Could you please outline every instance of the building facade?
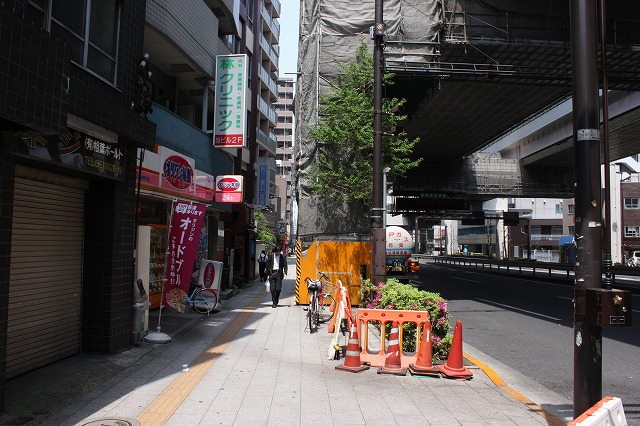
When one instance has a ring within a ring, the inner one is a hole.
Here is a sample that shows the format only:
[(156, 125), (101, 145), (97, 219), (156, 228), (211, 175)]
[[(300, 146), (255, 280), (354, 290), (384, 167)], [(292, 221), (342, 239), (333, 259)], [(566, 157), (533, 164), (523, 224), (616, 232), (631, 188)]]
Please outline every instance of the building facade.
[(155, 146), (155, 126), (134, 108), (141, 96), (137, 73), (143, 52), (145, 2), (74, 2), (11, 0), (0, 3), (1, 36), (0, 41), (0, 204), (0, 319), (0, 405), (4, 400), (4, 380), (81, 352), (114, 353), (130, 347), (132, 291), (134, 273), (135, 195), (137, 151)]
[(277, 122), (276, 113), (272, 105), (277, 97), (277, 89), (276, 80), (278, 76), (280, 26), (278, 22), (281, 6), (279, 0), (240, 0), (239, 9), (239, 19), (241, 27), (239, 52), (247, 55), (249, 62), (249, 91), (247, 117), (247, 133), (248, 137), (246, 148), (238, 149), (234, 159), (234, 174), (245, 176), (245, 203), (233, 205), (232, 212), (221, 217), (225, 222), (225, 247), (233, 247), (232, 265), (235, 281), (248, 281), (256, 277), (256, 238), (254, 213), (258, 210), (263, 213), (271, 229), (275, 231), (277, 224), (277, 217), (274, 211), (274, 201), (277, 189), (275, 184), (276, 168), (275, 160), (277, 145), (274, 129)]
[(292, 239), (293, 215), (293, 188), (292, 184), (293, 170), (294, 122), (294, 96), (295, 81), (290, 78), (281, 78), (277, 80), (278, 98), (274, 105), (277, 116), (277, 124), (274, 130), (277, 139), (276, 162), (277, 171), (276, 178), (276, 184), (278, 191), (279, 215), (277, 229), (278, 239), (285, 244), (290, 245), (294, 243)]
[[(4, 380), (81, 352), (115, 353), (129, 348), (137, 337), (132, 327), (134, 281), (140, 277), (154, 307), (160, 306), (159, 291), (162, 282), (170, 214), (175, 201), (206, 204), (206, 216), (201, 231), (194, 271), (202, 258), (224, 262), (223, 291), (230, 289), (238, 278), (248, 280), (255, 274), (255, 210), (263, 210), (275, 231), (279, 219), (271, 207), (276, 196), (276, 114), (271, 104), (277, 97), (279, 18), (279, 0), (157, 0), (146, 2), (113, 2), (16, 0), (0, 3), (0, 79), (0, 226), (3, 237), (0, 241), (0, 405), (4, 399)], [(216, 56), (238, 54), (247, 62), (245, 146), (238, 148), (213, 147), (216, 85)], [(241, 175), (244, 179), (244, 201), (232, 205), (215, 201), (215, 177), (223, 175)], [(149, 324), (145, 319), (140, 331), (143, 335)]]

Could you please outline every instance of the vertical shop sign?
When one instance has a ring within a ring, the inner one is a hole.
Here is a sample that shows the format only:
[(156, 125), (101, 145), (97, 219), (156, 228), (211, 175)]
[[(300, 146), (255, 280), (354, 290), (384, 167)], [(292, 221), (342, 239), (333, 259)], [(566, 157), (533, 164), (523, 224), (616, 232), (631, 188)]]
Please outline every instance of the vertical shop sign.
[(167, 304), (180, 312), (184, 312), (195, 259), (197, 253), (201, 230), (206, 210), (206, 206), (202, 204), (174, 201), (173, 208), (166, 268), (165, 300)]
[(268, 183), (269, 181), (268, 170), (267, 157), (258, 157), (258, 183), (257, 181), (258, 189), (258, 200), (257, 204), (260, 206), (266, 206), (268, 203)]
[(246, 126), (246, 107), (245, 103), (247, 80), (247, 55), (242, 54), (238, 55), (216, 55), (216, 74), (214, 116), (214, 147), (243, 147), (247, 144), (245, 132)]

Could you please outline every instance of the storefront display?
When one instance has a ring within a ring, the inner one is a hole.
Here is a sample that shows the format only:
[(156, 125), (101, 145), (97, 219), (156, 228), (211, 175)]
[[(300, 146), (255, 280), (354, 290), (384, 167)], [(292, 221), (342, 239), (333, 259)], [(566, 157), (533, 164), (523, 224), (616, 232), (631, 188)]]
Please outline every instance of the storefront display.
[(149, 296), (150, 308), (154, 309), (160, 306), (162, 287), (165, 280), (166, 260), (168, 241), (169, 225), (150, 225), (151, 229), (150, 238), (150, 254), (149, 277)]

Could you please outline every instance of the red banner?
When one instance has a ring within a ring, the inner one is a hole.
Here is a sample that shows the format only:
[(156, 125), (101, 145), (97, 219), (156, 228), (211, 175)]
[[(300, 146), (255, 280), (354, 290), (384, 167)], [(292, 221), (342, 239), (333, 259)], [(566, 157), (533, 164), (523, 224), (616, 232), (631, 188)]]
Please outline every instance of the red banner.
[(166, 270), (165, 298), (166, 304), (183, 313), (185, 307), (195, 258), (197, 253), (199, 239), (206, 210), (206, 205), (176, 201), (173, 204), (173, 212), (171, 224)]

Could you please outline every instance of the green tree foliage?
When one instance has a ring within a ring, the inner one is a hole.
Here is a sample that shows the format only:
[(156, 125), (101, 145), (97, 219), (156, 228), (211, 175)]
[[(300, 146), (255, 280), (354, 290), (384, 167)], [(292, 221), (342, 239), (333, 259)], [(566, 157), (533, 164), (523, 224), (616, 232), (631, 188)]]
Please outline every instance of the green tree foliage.
[(256, 234), (256, 239), (261, 243), (265, 244), (266, 253), (270, 252), (273, 247), (275, 247), (275, 237), (272, 233), (267, 226), (268, 223), (263, 213), (258, 211), (255, 211), (254, 215), (257, 227)]
[[(368, 52), (366, 43), (361, 41), (354, 61), (346, 65), (338, 62), (339, 74), (332, 93), (321, 98), (318, 127), (310, 130), (310, 138), (316, 142), (317, 150), (316, 167), (310, 171), (311, 189), (315, 194), (346, 203), (358, 201), (369, 207), (372, 203), (373, 181), (373, 123), (374, 119), (373, 96), (374, 91), (373, 58)], [(396, 107), (401, 107), (405, 103), (405, 99), (389, 98), (383, 100), (382, 131), (388, 134), (383, 136), (383, 164), (391, 169), (389, 175), (391, 179), (405, 176), (407, 171), (417, 166), (422, 159), (411, 160), (409, 156), (420, 139), (409, 140), (404, 130), (392, 136), (393, 129), (399, 127), (399, 122), (406, 120), (407, 116), (389, 113)], [(384, 74), (384, 85), (392, 85), (392, 74)]]

